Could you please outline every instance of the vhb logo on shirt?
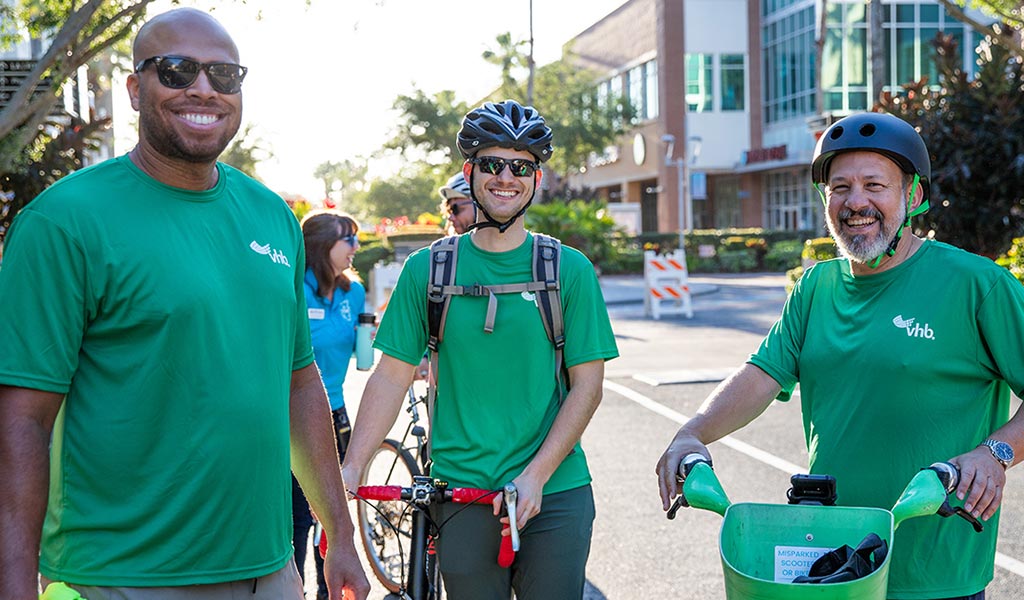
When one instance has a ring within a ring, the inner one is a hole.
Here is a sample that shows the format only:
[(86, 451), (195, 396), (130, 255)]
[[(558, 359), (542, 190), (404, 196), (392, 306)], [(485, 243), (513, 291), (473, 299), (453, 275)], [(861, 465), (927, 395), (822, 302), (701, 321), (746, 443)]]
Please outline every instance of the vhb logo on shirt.
[(927, 323), (923, 325), (919, 324), (915, 324), (915, 318), (905, 319), (901, 315), (897, 315), (892, 322), (897, 327), (905, 330), (908, 337), (914, 337), (935, 340), (934, 332)]
[(249, 247), (255, 252), (259, 254), (266, 255), (275, 263), (290, 267), (290, 264), (286, 256), (279, 250), (275, 249), (271, 249), (270, 244), (262, 245), (253, 240)]

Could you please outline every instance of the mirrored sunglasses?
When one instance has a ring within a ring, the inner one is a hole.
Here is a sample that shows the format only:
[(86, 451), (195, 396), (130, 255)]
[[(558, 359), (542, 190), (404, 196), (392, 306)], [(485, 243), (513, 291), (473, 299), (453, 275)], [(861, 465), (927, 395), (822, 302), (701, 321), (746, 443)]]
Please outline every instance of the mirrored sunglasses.
[(224, 94), (238, 94), (241, 90), (242, 83), (247, 73), (247, 68), (237, 64), (229, 63), (202, 63), (182, 56), (155, 56), (144, 60), (138, 63), (135, 68), (135, 73), (140, 73), (151, 63), (155, 65), (159, 81), (163, 86), (173, 89), (184, 89), (193, 85), (201, 71), (205, 71), (211, 86), (215, 91)]
[(510, 168), (512, 175), (516, 177), (529, 177), (534, 175), (539, 166), (539, 164), (527, 159), (505, 159), (497, 157), (487, 156), (471, 158), (469, 162), (478, 166), (485, 173), (491, 175), (499, 175), (504, 169), (506, 165)]
[(358, 239), (357, 235), (353, 233), (353, 234), (344, 235), (339, 237), (338, 239), (345, 242), (351, 246), (354, 247), (358, 245)]

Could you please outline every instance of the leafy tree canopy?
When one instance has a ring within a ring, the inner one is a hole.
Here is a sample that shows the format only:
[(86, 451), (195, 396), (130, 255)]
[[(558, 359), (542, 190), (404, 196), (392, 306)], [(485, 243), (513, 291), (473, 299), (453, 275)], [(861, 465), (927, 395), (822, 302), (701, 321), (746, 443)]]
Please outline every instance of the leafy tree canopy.
[(394, 107), (399, 113), (399, 122), (394, 136), (385, 146), (385, 150), (397, 150), (406, 158), (424, 160), (432, 165), (441, 166), (445, 170), (453, 170), (455, 164), (461, 164), (462, 160), (456, 144), (457, 133), (461, 127), (462, 117), (471, 109), (466, 103), (456, 100), (454, 91), (445, 90), (430, 96), (420, 90), (416, 90), (412, 96), (402, 95), (395, 100)]
[(933, 43), (936, 48), (940, 90), (932, 91), (926, 79), (906, 86), (904, 95), (883, 97), (880, 108), (897, 115), (918, 127), (931, 153), (932, 171), (931, 210), (916, 220), (918, 227), (933, 232), (936, 238), (973, 252), (994, 258), (1006, 252), (1014, 238), (1024, 234), (1024, 118), (1024, 65), (1003, 46), (991, 44), (980, 53), (977, 77), (969, 79), (961, 64), (955, 40), (941, 33)]
[[(937, 0), (948, 12), (961, 21), (966, 23), (979, 33), (988, 37), (992, 43), (1002, 46), (1020, 60), (1024, 60), (1024, 3), (1020, 0)], [(964, 8), (978, 9), (985, 14), (998, 20), (993, 24), (987, 24), (972, 17), (963, 12)]]
[(438, 181), (442, 175), (437, 168), (422, 162), (411, 163), (401, 172), (387, 179), (378, 179), (370, 182), (367, 190), (346, 195), (344, 202), (338, 207), (365, 220), (375, 220), (405, 216), (413, 220), (421, 213), (436, 213), (439, 200), (437, 193)]

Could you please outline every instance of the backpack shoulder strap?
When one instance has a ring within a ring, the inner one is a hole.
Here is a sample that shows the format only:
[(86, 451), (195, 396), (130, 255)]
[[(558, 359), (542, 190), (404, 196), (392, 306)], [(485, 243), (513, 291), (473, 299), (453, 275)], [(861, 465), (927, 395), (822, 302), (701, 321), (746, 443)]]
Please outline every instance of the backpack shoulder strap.
[(458, 251), (459, 236), (447, 236), (432, 243), (430, 247), (430, 268), (427, 292), (428, 340), (428, 346), (431, 351), (436, 353), (438, 345), (443, 338), (444, 327), (451, 296), (450, 287), (454, 284)]
[(535, 282), (544, 286), (535, 293), (545, 330), (555, 349), (555, 376), (558, 383), (560, 398), (564, 400), (569, 388), (569, 379), (563, 362), (563, 349), (565, 344), (564, 325), (560, 288), (560, 265), (561, 243), (558, 239), (542, 234), (534, 233), (533, 264), (533, 274)]
[[(433, 423), (438, 367), (438, 347), (443, 337), (444, 328), (451, 297), (451, 288), (454, 283), (458, 253), (458, 236), (447, 236), (432, 243), (430, 247), (429, 276), (427, 291), (428, 347), (429, 362), (427, 404), (427, 419), (429, 424)], [(428, 434), (424, 451), (428, 461), (432, 445), (432, 434)]]
[(563, 321), (560, 291), (560, 264), (561, 242), (555, 238), (542, 234), (534, 233), (533, 256), (533, 273), (534, 281), (543, 285), (537, 292), (538, 304), (542, 314), (542, 319), (549, 339), (559, 351), (564, 345), (564, 325)]

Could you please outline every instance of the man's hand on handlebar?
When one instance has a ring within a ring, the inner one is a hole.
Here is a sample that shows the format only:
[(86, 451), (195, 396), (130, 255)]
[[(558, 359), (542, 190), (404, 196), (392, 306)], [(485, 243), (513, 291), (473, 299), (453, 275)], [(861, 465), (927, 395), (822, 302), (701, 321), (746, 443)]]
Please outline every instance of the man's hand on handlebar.
[(686, 431), (685, 427), (680, 429), (658, 461), (656, 468), (656, 472), (659, 482), (659, 489), (663, 505), (663, 510), (668, 511), (673, 499), (681, 493), (682, 485), (678, 478), (678, 468), (683, 457), (692, 453), (698, 453), (710, 459), (710, 454), (706, 446), (690, 433)]
[(350, 500), (354, 499), (354, 495), (360, 484), (361, 472), (353, 466), (349, 464), (345, 464), (342, 469), (342, 476), (345, 486), (348, 499)]
[(986, 521), (992, 517), (1001, 504), (1006, 478), (1005, 469), (992, 455), (988, 448), (981, 446), (949, 460), (960, 469), (960, 482), (955, 492), (958, 499), (965, 500), (964, 508), (977, 518)]
[[(513, 480), (517, 490), (517, 501), (516, 512), (518, 529), (522, 530), (530, 519), (539, 513), (542, 505), (543, 485), (534, 480), (524, 473)], [(493, 501), (494, 515), (499, 516), (502, 511), (504, 501), (503, 494), (498, 494)], [(510, 518), (506, 515), (499, 518), (504, 527), (502, 531), (503, 536), (510, 535)]]

